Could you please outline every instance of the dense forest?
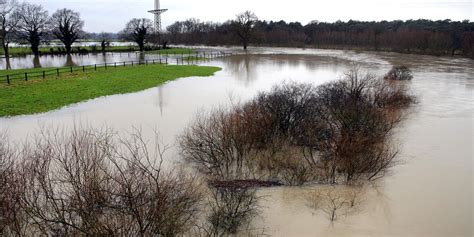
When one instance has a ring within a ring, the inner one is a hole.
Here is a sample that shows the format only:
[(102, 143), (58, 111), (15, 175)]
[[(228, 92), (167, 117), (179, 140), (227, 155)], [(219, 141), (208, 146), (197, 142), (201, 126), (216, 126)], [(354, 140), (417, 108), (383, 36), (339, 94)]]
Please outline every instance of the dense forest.
[[(253, 31), (253, 35), (250, 43), (259, 46), (277, 46), (300, 47), (357, 49), (440, 55), (461, 55), (474, 58), (474, 23), (467, 20), (460, 22), (447, 19), (442, 21), (420, 20), (367, 22), (351, 20), (347, 22), (339, 21), (332, 23), (314, 21), (304, 26), (300, 22), (270, 21), (256, 21)], [(170, 43), (178, 44), (237, 45), (241, 43), (233, 28), (233, 20), (222, 23), (202, 22), (196, 19), (190, 19), (183, 21), (178, 21), (168, 27)]]

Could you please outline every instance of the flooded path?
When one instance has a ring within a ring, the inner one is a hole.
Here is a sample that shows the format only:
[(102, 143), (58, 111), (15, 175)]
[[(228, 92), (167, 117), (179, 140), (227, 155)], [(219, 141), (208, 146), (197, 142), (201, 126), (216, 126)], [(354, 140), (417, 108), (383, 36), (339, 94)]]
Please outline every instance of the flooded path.
[[(261, 214), (254, 222), (255, 228), (263, 228), (265, 234), (273, 236), (473, 236), (473, 168), (474, 62), (468, 59), (443, 58), (428, 56), (330, 50), (313, 50), (260, 48), (251, 50), (250, 54), (217, 59), (204, 64), (222, 67), (223, 70), (208, 78), (185, 78), (170, 82), (162, 86), (131, 94), (109, 96), (74, 105), (49, 113), (0, 119), (0, 130), (7, 129), (13, 140), (19, 142), (30, 136), (34, 136), (40, 126), (59, 126), (70, 127), (78, 122), (86, 123), (94, 127), (109, 126), (120, 132), (130, 131), (133, 127), (140, 128), (150, 136), (154, 129), (159, 131), (165, 143), (174, 145), (176, 136), (180, 134), (196, 113), (221, 105), (226, 105), (251, 98), (259, 91), (267, 90), (283, 81), (296, 81), (320, 84), (337, 79), (355, 63), (380, 75), (388, 71), (392, 65), (402, 63), (410, 66), (414, 74), (414, 81), (408, 82), (412, 93), (418, 97), (419, 103), (412, 108), (407, 119), (398, 129), (396, 139), (400, 146), (401, 164), (393, 168), (391, 174), (364, 192), (362, 204), (357, 211), (339, 218), (335, 223), (331, 224), (323, 214), (308, 207), (306, 197), (315, 187), (282, 187), (259, 190), (263, 197)], [(171, 163), (181, 163), (174, 148), (167, 160)]]

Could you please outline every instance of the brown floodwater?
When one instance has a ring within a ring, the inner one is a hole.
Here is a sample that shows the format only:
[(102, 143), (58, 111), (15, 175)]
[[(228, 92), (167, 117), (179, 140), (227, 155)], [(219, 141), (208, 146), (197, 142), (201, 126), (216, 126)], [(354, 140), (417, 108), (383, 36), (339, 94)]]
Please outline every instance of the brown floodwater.
[[(6, 129), (15, 143), (36, 135), (42, 126), (69, 129), (75, 124), (80, 123), (96, 127), (108, 126), (120, 133), (125, 133), (139, 127), (150, 139), (154, 130), (158, 130), (165, 144), (175, 145), (176, 138), (199, 111), (247, 100), (260, 91), (266, 90), (285, 81), (309, 82), (318, 85), (338, 78), (356, 63), (381, 75), (396, 64), (405, 64), (410, 66), (414, 74), (414, 80), (408, 83), (412, 93), (418, 97), (419, 103), (410, 109), (406, 120), (397, 129), (395, 142), (400, 148), (400, 164), (392, 169), (389, 175), (378, 182), (365, 187), (361, 193), (361, 201), (357, 208), (340, 216), (333, 224), (322, 211), (311, 208), (308, 199), (314, 191), (322, 188), (317, 186), (267, 188), (259, 190), (262, 208), (251, 226), (270, 236), (473, 236), (473, 168), (474, 61), (469, 59), (435, 57), (429, 56), (331, 50), (310, 50), (277, 48), (250, 49), (250, 53), (217, 59), (203, 64), (219, 66), (223, 69), (210, 77), (193, 77), (180, 79), (137, 93), (108, 96), (73, 105), (51, 112), (34, 115), (0, 118), (0, 131)], [(169, 167), (182, 164), (175, 147), (166, 157)]]

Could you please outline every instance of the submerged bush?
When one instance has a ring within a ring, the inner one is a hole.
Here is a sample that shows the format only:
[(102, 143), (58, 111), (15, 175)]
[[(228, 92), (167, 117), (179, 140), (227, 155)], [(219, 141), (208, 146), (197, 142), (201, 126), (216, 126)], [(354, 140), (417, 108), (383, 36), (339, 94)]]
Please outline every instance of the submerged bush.
[(316, 211), (320, 211), (327, 217), (329, 221), (333, 222), (337, 220), (340, 216), (346, 215), (357, 210), (361, 204), (365, 193), (365, 186), (354, 186), (346, 187), (348, 186), (338, 187), (334, 186), (320, 187), (304, 195), (307, 203), (308, 207)]
[(385, 79), (392, 80), (409, 80), (413, 79), (413, 76), (411, 71), (407, 66), (403, 66), (394, 66), (388, 73), (385, 77)]
[(247, 227), (251, 220), (257, 213), (258, 206), (257, 205), (258, 200), (255, 189), (245, 188), (213, 188), (210, 197), (208, 204), (210, 208), (210, 213), (208, 220), (211, 226), (210, 230), (212, 230), (213, 236), (225, 236), (231, 234), (235, 234), (243, 228)]
[(287, 83), (274, 88), (269, 92), (263, 92), (249, 102), (235, 106), (227, 110), (216, 110), (204, 116), (199, 116), (180, 138), (180, 144), (183, 156), (194, 163), (214, 179), (222, 179), (226, 180), (256, 178), (271, 180), (280, 180), (286, 183), (299, 185), (311, 181), (334, 183), (341, 181), (348, 183), (361, 179), (372, 180), (383, 176), (394, 163), (397, 151), (390, 143), (391, 132), (395, 125), (402, 120), (402, 109), (414, 102), (414, 98), (408, 94), (403, 85), (396, 85), (380, 79), (369, 73), (363, 74), (357, 67), (345, 74), (342, 80), (315, 87), (309, 84)]

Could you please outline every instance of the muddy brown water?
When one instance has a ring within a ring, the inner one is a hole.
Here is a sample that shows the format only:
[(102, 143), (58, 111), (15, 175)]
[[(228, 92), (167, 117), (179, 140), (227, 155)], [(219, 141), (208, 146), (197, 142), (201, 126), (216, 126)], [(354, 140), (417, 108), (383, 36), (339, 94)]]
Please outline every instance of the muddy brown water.
[[(259, 48), (250, 50), (250, 54), (213, 60), (204, 64), (222, 67), (214, 76), (184, 78), (137, 93), (108, 96), (73, 105), (51, 112), (34, 115), (0, 118), (0, 130), (7, 130), (14, 143), (36, 135), (41, 127), (58, 126), (68, 129), (79, 122), (94, 127), (110, 126), (120, 133), (130, 132), (133, 127), (142, 129), (146, 136), (151, 137), (153, 129), (159, 131), (164, 143), (175, 145), (176, 138), (199, 111), (206, 111), (214, 107), (247, 100), (259, 91), (266, 90), (285, 81), (296, 81), (320, 84), (337, 79), (355, 63), (380, 75), (389, 70), (393, 64), (409, 64), (414, 72), (414, 80), (408, 83), (412, 93), (418, 97), (419, 103), (410, 109), (407, 119), (397, 130), (396, 141), (400, 148), (400, 164), (392, 169), (389, 175), (366, 189), (361, 204), (356, 211), (342, 215), (333, 223), (320, 211), (308, 207), (307, 197), (317, 186), (265, 188), (258, 191), (262, 197), (260, 214), (253, 222), (253, 227), (268, 235), (279, 236), (473, 236), (473, 174), (474, 61), (467, 59), (381, 53), (328, 50), (312, 50)], [(181, 164), (176, 147), (167, 154), (167, 163), (170, 167)]]

